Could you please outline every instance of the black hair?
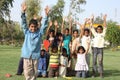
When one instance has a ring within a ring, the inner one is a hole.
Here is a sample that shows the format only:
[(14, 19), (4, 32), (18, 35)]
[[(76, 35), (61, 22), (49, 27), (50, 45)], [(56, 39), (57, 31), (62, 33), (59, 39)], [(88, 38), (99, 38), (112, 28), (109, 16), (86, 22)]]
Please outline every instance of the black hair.
[(85, 49), (83, 46), (79, 46), (77, 51), (79, 54), (79, 50), (82, 49), (84, 54), (86, 50)]
[(61, 52), (62, 50), (62, 55), (66, 57), (68, 57), (67, 52), (68, 51), (64, 48), (62, 48)]
[(29, 22), (29, 27), (32, 23), (33, 24), (37, 27), (38, 25), (38, 21), (35, 19), (31, 19)]
[(47, 52), (43, 49), (42, 48), (41, 52), (45, 52), (44, 53), (44, 55), (40, 54), (40, 57), (43, 58), (44, 58), (46, 54), (45, 54)]
[(52, 45), (52, 53), (54, 48), (55, 49), (58, 51), (58, 46), (54, 45)]
[(87, 27), (86, 29), (85, 27), (84, 32), (87, 31), (89, 34), (90, 32), (90, 31)]
[(103, 31), (103, 29), (102, 25), (98, 25), (96, 29), (101, 28)]
[(42, 49), (41, 52), (45, 52), (45, 49)]
[(53, 32), (53, 35), (55, 31), (52, 29), (49, 30), (50, 33)]
[(75, 32), (79, 33), (78, 32), (77, 28), (76, 30), (73, 30), (73, 34)]
[(64, 29), (67, 30), (69, 33), (69, 28)]

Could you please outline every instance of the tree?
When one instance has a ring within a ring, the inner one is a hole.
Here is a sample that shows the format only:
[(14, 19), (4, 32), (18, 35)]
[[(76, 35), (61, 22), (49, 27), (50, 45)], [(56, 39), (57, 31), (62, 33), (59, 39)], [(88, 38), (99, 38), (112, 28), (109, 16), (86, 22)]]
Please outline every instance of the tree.
[(78, 20), (78, 16), (76, 16), (85, 10), (81, 8), (81, 6), (82, 4), (86, 4), (86, 0), (70, 0), (70, 7), (69, 12), (69, 16), (72, 16), (70, 15), (74, 16), (74, 18)]
[(41, 6), (40, 5), (41, 1), (39, 0), (26, 0), (27, 10), (26, 15), (27, 13), (27, 20), (29, 21), (31, 18), (38, 17), (41, 10)]
[(115, 46), (119, 45), (120, 43), (120, 29), (116, 22), (114, 22), (110, 20), (111, 21), (108, 21), (106, 34), (106, 38), (105, 36), (106, 40), (108, 40), (110, 42), (110, 46), (114, 47)]
[(53, 21), (57, 20), (57, 22), (58, 20), (60, 24), (62, 21), (63, 13), (62, 15), (63, 12), (65, 3), (64, 0), (58, 0), (57, 4), (54, 6), (52, 8), (49, 14), (50, 19)]

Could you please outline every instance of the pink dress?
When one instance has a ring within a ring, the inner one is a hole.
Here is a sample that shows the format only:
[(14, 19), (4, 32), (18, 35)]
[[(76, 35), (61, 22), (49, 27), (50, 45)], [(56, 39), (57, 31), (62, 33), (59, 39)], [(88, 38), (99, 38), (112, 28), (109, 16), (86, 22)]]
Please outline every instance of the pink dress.
[(75, 67), (75, 71), (88, 71), (89, 69), (88, 70), (88, 65), (86, 61), (86, 54), (85, 53), (83, 54), (79, 54), (78, 52), (77, 57), (77, 61)]

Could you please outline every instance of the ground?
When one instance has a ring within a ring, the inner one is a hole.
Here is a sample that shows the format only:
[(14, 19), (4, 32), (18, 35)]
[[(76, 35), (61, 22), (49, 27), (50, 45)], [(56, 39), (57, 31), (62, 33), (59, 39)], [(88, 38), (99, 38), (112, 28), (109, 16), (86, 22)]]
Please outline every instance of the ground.
[[(21, 47), (20, 47), (4, 46), (0, 45), (0, 80), (25, 80), (24, 76), (22, 75), (23, 76), (19, 76), (15, 75), (17, 70), (18, 64), (20, 57), (21, 51)], [(120, 60), (120, 50), (114, 51), (109, 50), (111, 49), (105, 49), (104, 54), (104, 78), (102, 80), (120, 80), (120, 62), (119, 64)], [(100, 80), (102, 79), (100, 77), (96, 77), (94, 78), (90, 77), (85, 79), (86, 80)], [(36, 80), (56, 80), (53, 78), (39, 78)], [(85, 80), (83, 79), (78, 78), (72, 77), (70, 78), (69, 79), (70, 80)], [(7, 78), (5, 76), (6, 72), (7, 73), (9, 73), (13, 76), (9, 78)], [(59, 78), (57, 79), (60, 80), (69, 80), (67, 79)], [(91, 71), (91, 68), (90, 69)]]

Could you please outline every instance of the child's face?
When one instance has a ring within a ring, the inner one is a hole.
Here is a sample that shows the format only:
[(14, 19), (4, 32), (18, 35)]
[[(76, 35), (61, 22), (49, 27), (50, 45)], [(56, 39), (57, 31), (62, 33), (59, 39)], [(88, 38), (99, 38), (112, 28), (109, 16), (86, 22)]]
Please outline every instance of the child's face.
[(88, 30), (87, 32), (86, 30), (84, 33), (85, 36), (88, 36), (89, 34)]
[(102, 33), (103, 30), (101, 28), (97, 28), (97, 33)]
[(43, 51), (41, 51), (41, 56), (44, 56), (45, 52)]
[(31, 32), (36, 32), (37, 30), (37, 26), (33, 24), (30, 24), (29, 29)]
[(81, 49), (80, 48), (79, 53), (84, 53), (84, 51), (85, 50)]
[(65, 30), (65, 35), (68, 35), (69, 33), (69, 31), (67, 30)]
[(53, 48), (52, 52), (55, 53), (57, 53), (57, 48)]
[(78, 36), (78, 32), (76, 30), (73, 34), (74, 37), (77, 37)]

